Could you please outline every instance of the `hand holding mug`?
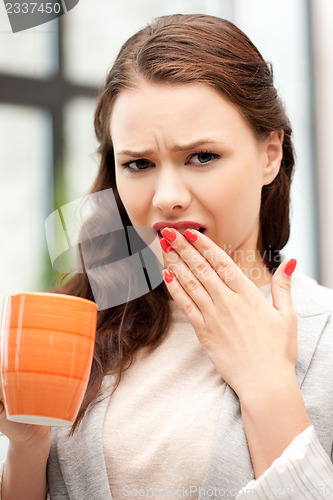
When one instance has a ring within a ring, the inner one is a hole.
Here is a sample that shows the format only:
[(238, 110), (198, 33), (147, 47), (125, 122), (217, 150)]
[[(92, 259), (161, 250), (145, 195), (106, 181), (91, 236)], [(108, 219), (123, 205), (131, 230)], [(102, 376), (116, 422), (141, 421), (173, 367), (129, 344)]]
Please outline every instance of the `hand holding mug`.
[(1, 390), (0, 392), (0, 432), (7, 436), (9, 440), (17, 445), (38, 445), (38, 443), (50, 443), (50, 426), (40, 425), (26, 424), (13, 422), (7, 419), (6, 411)]
[(4, 303), (1, 338), (1, 361), (0, 366), (2, 391), (8, 420), (25, 424), (46, 425), (68, 425), (74, 421), (79, 410), (88, 383), (94, 349), (97, 318), (97, 305), (92, 301), (73, 296), (50, 293), (22, 293), (7, 296)]
[(273, 304), (269, 302), (251, 281), (245, 275), (229, 255), (204, 234), (194, 230), (186, 230), (183, 235), (174, 229), (166, 228), (162, 230), (163, 239), (159, 241), (163, 249), (166, 267), (163, 274), (170, 294), (192, 324), (199, 340), (222, 378), (241, 396), (253, 393), (266, 381), (268, 387), (271, 382), (279, 379), (282, 384), (282, 374), (286, 383), (295, 380), (295, 365), (297, 357), (297, 317), (292, 305), (290, 276), (295, 268), (296, 260), (280, 264), (271, 281)]

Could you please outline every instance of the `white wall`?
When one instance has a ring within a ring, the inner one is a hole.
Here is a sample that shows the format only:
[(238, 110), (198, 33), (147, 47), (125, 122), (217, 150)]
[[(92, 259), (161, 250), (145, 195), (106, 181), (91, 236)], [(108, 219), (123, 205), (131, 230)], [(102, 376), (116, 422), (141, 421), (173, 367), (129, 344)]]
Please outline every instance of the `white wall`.
[(325, 285), (333, 288), (333, 162), (332, 153), (333, 131), (333, 53), (333, 0), (314, 0), (312, 4), (312, 12), (314, 43), (313, 49), (314, 71), (316, 134), (318, 201), (319, 216), (318, 220), (320, 248), (319, 260), (320, 266), (320, 281)]
[(291, 195), (291, 232), (290, 239), (283, 251), (285, 258), (296, 258), (298, 262), (298, 268), (313, 277), (318, 279), (318, 248), (316, 230), (316, 216), (317, 208), (316, 204), (315, 177), (313, 159), (313, 147), (311, 105), (311, 65), (309, 47), (309, 38), (307, 12), (307, 2), (303, 0), (281, 0), (277, 2), (273, 0), (234, 0), (234, 6), (233, 17), (236, 24), (245, 31), (257, 46), (264, 58), (272, 63), (276, 86), (284, 103), (294, 131), (294, 141), (297, 157)]

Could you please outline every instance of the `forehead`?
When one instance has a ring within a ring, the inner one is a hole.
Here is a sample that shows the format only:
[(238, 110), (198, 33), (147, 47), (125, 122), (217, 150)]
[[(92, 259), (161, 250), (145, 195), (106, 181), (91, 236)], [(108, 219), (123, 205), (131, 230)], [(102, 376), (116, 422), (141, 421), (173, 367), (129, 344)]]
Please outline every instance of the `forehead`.
[(208, 85), (198, 83), (168, 84), (141, 82), (135, 88), (122, 90), (114, 102), (110, 118), (110, 132), (112, 140), (115, 145), (130, 140), (131, 136), (139, 137), (144, 140), (161, 133), (166, 140), (176, 134), (181, 135), (184, 141), (191, 140), (194, 134), (199, 136), (215, 134), (219, 132), (234, 134), (243, 132), (252, 133), (249, 126), (236, 107), (216, 90)]

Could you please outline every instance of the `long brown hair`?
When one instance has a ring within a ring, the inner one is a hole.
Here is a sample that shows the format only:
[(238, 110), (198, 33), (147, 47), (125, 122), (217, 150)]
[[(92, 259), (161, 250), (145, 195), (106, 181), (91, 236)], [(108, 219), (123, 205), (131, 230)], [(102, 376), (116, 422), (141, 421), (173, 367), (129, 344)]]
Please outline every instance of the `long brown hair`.
[[(95, 193), (109, 188), (113, 189), (124, 226), (132, 225), (117, 192), (112, 142), (109, 130), (110, 116), (115, 99), (123, 89), (135, 87), (139, 79), (159, 83), (202, 83), (212, 87), (236, 106), (248, 123), (258, 139), (266, 138), (270, 132), (284, 130), (283, 157), (279, 173), (271, 184), (263, 187), (260, 216), (260, 234), (258, 250), (267, 268), (273, 273), (281, 261), (280, 251), (288, 241), (290, 229), (289, 215), (290, 187), (294, 164), (294, 155), (291, 137), (291, 128), (282, 103), (273, 84), (272, 69), (245, 34), (229, 21), (206, 15), (174, 15), (157, 18), (149, 25), (132, 36), (122, 47), (108, 75), (98, 100), (95, 115), (95, 131), (100, 145), (98, 151), (101, 158), (98, 174), (90, 193)], [(111, 373), (117, 375), (113, 391), (117, 388), (123, 373), (130, 365), (137, 350), (145, 346), (152, 350), (161, 343), (167, 331), (169, 322), (168, 293), (163, 283), (145, 295), (118, 306), (99, 311), (95, 349), (90, 378), (84, 400), (71, 432), (74, 432), (91, 403), (95, 404), (104, 376)], [(77, 274), (57, 291), (94, 300), (87, 273)], [(108, 215), (95, 212), (93, 222)]]

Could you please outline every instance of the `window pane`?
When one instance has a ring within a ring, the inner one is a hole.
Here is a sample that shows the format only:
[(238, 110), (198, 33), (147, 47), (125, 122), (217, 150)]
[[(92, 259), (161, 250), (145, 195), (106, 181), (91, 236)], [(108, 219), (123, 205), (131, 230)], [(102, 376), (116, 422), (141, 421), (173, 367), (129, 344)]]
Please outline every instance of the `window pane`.
[(20, 106), (0, 105), (0, 225), (1, 237), (0, 258), (0, 294), (1, 312), (4, 295), (26, 291), (35, 291), (43, 289), (43, 275), (45, 263), (48, 257), (46, 253), (46, 242), (44, 225), (47, 215), (52, 211), (53, 203), (51, 192), (51, 122), (48, 114), (44, 111)]
[(90, 189), (97, 174), (98, 166), (98, 158), (95, 153), (98, 146), (97, 140), (95, 137), (93, 125), (94, 113), (96, 103), (95, 99), (85, 98), (72, 99), (65, 109), (65, 167), (64, 171), (65, 181), (65, 197), (68, 202), (79, 198), (85, 195)]
[(333, 32), (332, 28), (333, 14), (333, 3), (329, 0), (311, 3), (313, 18), (312, 22), (313, 32), (313, 56), (314, 82), (316, 113), (315, 117), (316, 141), (316, 165), (318, 192), (318, 208), (319, 212), (318, 223), (318, 230), (320, 253), (320, 272), (321, 284), (333, 288), (333, 195), (332, 143), (333, 127), (332, 119), (333, 113), (333, 97), (332, 93), (333, 83)]
[(282, 253), (287, 257), (294, 257), (299, 259), (298, 268), (314, 278), (318, 278), (318, 253), (316, 231), (316, 221), (317, 213), (315, 189), (315, 171), (313, 163), (313, 141), (311, 119), (311, 81), (307, 3), (302, 0), (280, 0), (280, 2), (268, 2), (264, 0), (234, 0), (234, 22), (247, 33), (262, 53), (265, 59), (272, 62), (276, 84), (284, 103), (293, 128), (296, 153), (296, 168), (291, 190), (291, 231), (290, 238)]
[(4, 73), (32, 77), (47, 77), (54, 73), (57, 69), (58, 62), (57, 57), (57, 19), (40, 26), (16, 33), (12, 33), (11, 28), (3, 2), (0, 2), (0, 73)]
[(124, 0), (120, 2), (116, 0), (98, 0), (98, 8), (95, 3), (87, 0), (81, 0), (72, 12), (64, 17), (66, 54), (65, 65), (66, 76), (72, 81), (79, 83), (100, 84), (106, 74), (107, 68), (111, 65), (121, 46), (135, 31), (144, 26), (153, 18), (162, 15), (178, 13), (193, 13), (197, 12), (206, 13), (208, 8), (212, 8), (212, 3), (205, 0), (163, 0)]

